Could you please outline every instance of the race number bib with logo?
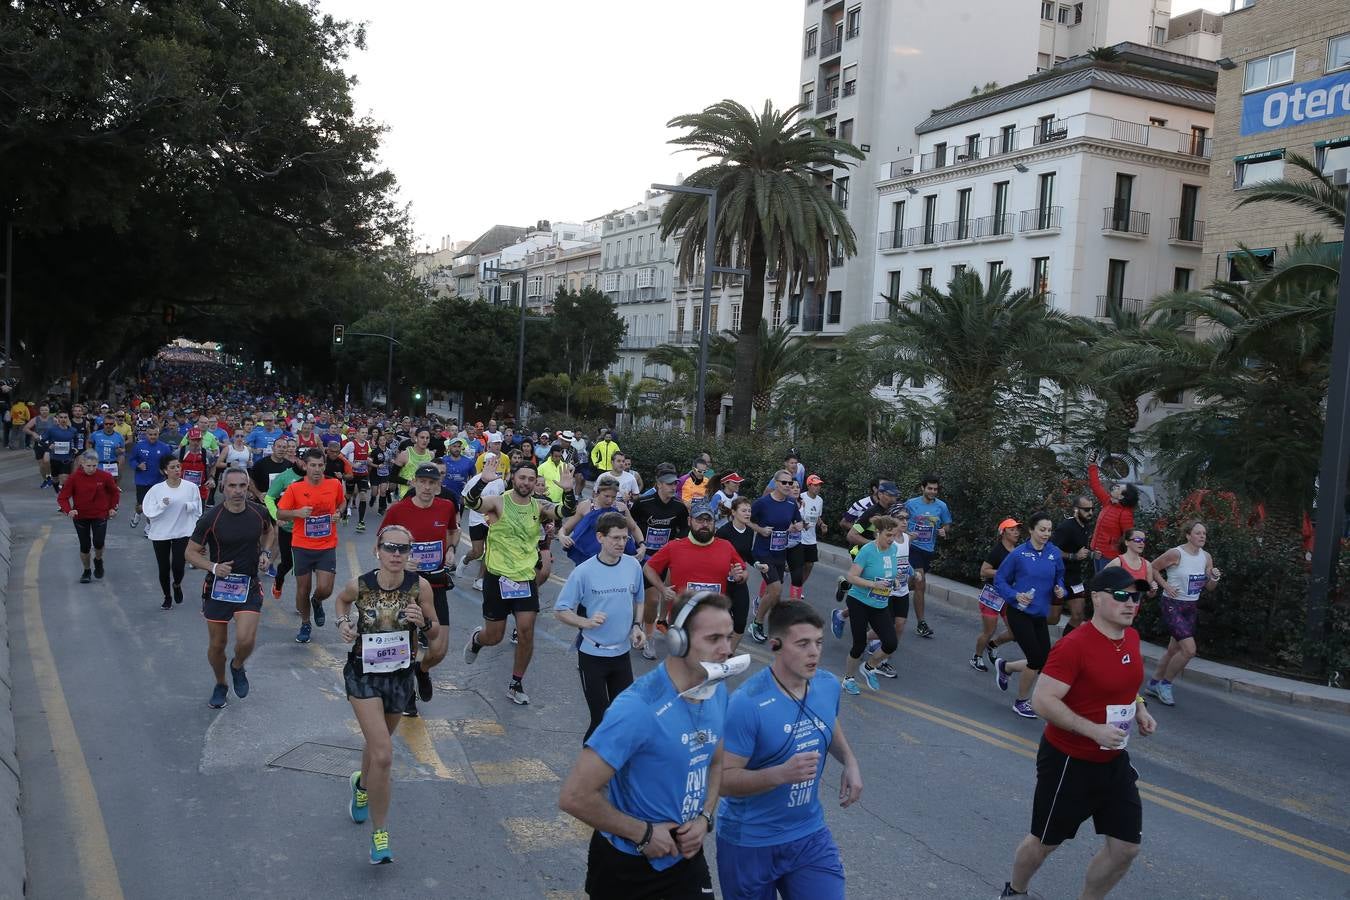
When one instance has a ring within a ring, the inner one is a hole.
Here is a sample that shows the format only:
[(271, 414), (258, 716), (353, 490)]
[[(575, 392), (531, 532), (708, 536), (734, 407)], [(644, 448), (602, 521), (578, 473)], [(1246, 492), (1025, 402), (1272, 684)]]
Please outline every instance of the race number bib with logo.
[(227, 603), (242, 604), (248, 600), (251, 583), (251, 577), (243, 574), (233, 574), (226, 577), (214, 577), (211, 593), (211, 599)]
[(376, 474), (380, 477), (388, 477), (390, 474), (390, 465), (379, 465), (376, 470)]
[(659, 550), (669, 542), (671, 530), (668, 526), (664, 528), (649, 528), (645, 534), (645, 541), (648, 551), (652, 553)]
[(919, 517), (915, 520), (914, 541), (921, 543), (931, 543), (934, 539), (935, 530), (932, 519), (928, 517)]
[(373, 673), (390, 672), (407, 668), (411, 660), (411, 646), (407, 630), (398, 632), (370, 633), (362, 634), (362, 664), (364, 673)]
[(443, 545), (441, 541), (427, 541), (423, 542), (412, 542), (411, 559), (419, 572), (438, 572), (443, 566)]
[(305, 519), (303, 533), (306, 538), (313, 539), (327, 538), (332, 535), (332, 514), (317, 516), (311, 516)]
[(531, 597), (531, 583), (515, 581), (501, 575), (499, 581), (500, 597), (505, 600), (524, 599)]
[(203, 472), (196, 470), (188, 470), (182, 472), (182, 478), (200, 487), (202, 480)]
[(912, 570), (907, 556), (899, 561), (897, 569), (897, 583), (907, 582), (911, 578)]
[(1203, 591), (1207, 582), (1207, 574), (1203, 573), (1188, 575), (1187, 584), (1187, 594), (1186, 599), (1197, 599)]
[(117, 478), (119, 473), (118, 465), (115, 461), (110, 463), (104, 463), (100, 464), (100, 468), (105, 472), (109, 473), (112, 477)]
[(876, 579), (880, 587), (873, 587), (869, 592), (870, 597), (873, 601), (884, 602), (888, 602), (891, 595), (893, 580), (889, 578)]
[(1107, 704), (1106, 709), (1106, 723), (1124, 732), (1125, 740), (1118, 748), (1098, 747), (1103, 750), (1118, 749), (1122, 750), (1126, 748), (1136, 714), (1136, 703), (1132, 703), (1124, 705)]
[(999, 594), (992, 584), (985, 584), (979, 596), (979, 603), (983, 606), (991, 610), (996, 613), (1003, 609), (1005, 602), (1004, 598)]
[(51, 442), (50, 448), (52, 455), (61, 456), (69, 455), (71, 451), (71, 443), (64, 441)]
[(353, 464), (353, 473), (360, 475), (365, 475), (368, 471), (368, 464), (364, 461), (358, 461)]
[(789, 548), (800, 545), (801, 541), (801, 532), (797, 531), (788, 531), (787, 546)]
[(722, 592), (723, 586), (711, 583), (693, 582), (687, 582), (686, 589), (691, 591), (698, 592), (706, 591), (711, 592), (718, 593)]
[(769, 551), (774, 553), (786, 550), (788, 543), (788, 530), (772, 530), (770, 534), (769, 545)]

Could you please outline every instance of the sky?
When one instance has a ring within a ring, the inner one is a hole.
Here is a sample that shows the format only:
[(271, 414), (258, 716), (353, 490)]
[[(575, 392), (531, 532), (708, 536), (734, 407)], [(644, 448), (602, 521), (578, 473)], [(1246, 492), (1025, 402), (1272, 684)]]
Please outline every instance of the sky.
[[(678, 131), (665, 127), (670, 118), (730, 97), (756, 109), (767, 99), (782, 107), (795, 102), (800, 64), (801, 1), (795, 0), (496, 0), (491, 3), (449, 0), (319, 0), (322, 12), (366, 24), (367, 50), (353, 52), (345, 68), (356, 77), (355, 109), (389, 128), (382, 141), (382, 162), (398, 178), (400, 202), (410, 203), (418, 249), (439, 247), (442, 239), (471, 240), (495, 224), (528, 225), (540, 220), (579, 222), (640, 201), (652, 182), (669, 182), (699, 166), (696, 156), (666, 144)], [(1173, 15), (1199, 7), (1225, 11), (1229, 0), (1173, 0)]]

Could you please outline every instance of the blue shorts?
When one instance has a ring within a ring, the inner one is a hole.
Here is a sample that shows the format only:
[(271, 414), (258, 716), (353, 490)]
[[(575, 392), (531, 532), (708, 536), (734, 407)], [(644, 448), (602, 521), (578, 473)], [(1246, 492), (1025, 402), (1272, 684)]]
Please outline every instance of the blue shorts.
[(909, 562), (912, 569), (926, 572), (930, 570), (933, 559), (937, 557), (937, 551), (924, 549), (911, 543), (909, 551)]
[(724, 900), (772, 900), (779, 895), (784, 900), (845, 900), (845, 876), (839, 851), (827, 827), (810, 835), (787, 843), (763, 847), (749, 847), (733, 844), (717, 836), (718, 875)]

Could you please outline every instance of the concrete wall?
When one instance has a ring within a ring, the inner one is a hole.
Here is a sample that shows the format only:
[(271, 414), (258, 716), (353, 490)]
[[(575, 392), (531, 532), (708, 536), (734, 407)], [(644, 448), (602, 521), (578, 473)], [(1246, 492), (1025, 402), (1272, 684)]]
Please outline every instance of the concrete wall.
[(20, 780), (15, 728), (11, 703), (12, 679), (11, 675), (7, 605), (12, 546), (11, 529), (7, 518), (0, 512), (0, 835), (5, 836), (0, 842), (0, 898), (22, 898), (25, 889), (26, 867), (19, 810)]

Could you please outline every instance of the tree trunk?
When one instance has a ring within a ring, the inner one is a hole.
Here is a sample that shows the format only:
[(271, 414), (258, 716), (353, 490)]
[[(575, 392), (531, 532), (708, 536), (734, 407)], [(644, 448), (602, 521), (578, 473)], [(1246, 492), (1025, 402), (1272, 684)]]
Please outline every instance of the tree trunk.
[[(730, 433), (749, 436), (751, 430), (752, 408), (756, 385), (756, 365), (759, 354), (760, 323), (763, 315), (767, 260), (762, 235), (756, 230), (748, 253), (749, 275), (744, 282), (740, 326), (735, 348), (735, 362), (733, 407), (728, 429)], [(705, 260), (704, 265), (713, 265), (712, 260)]]

